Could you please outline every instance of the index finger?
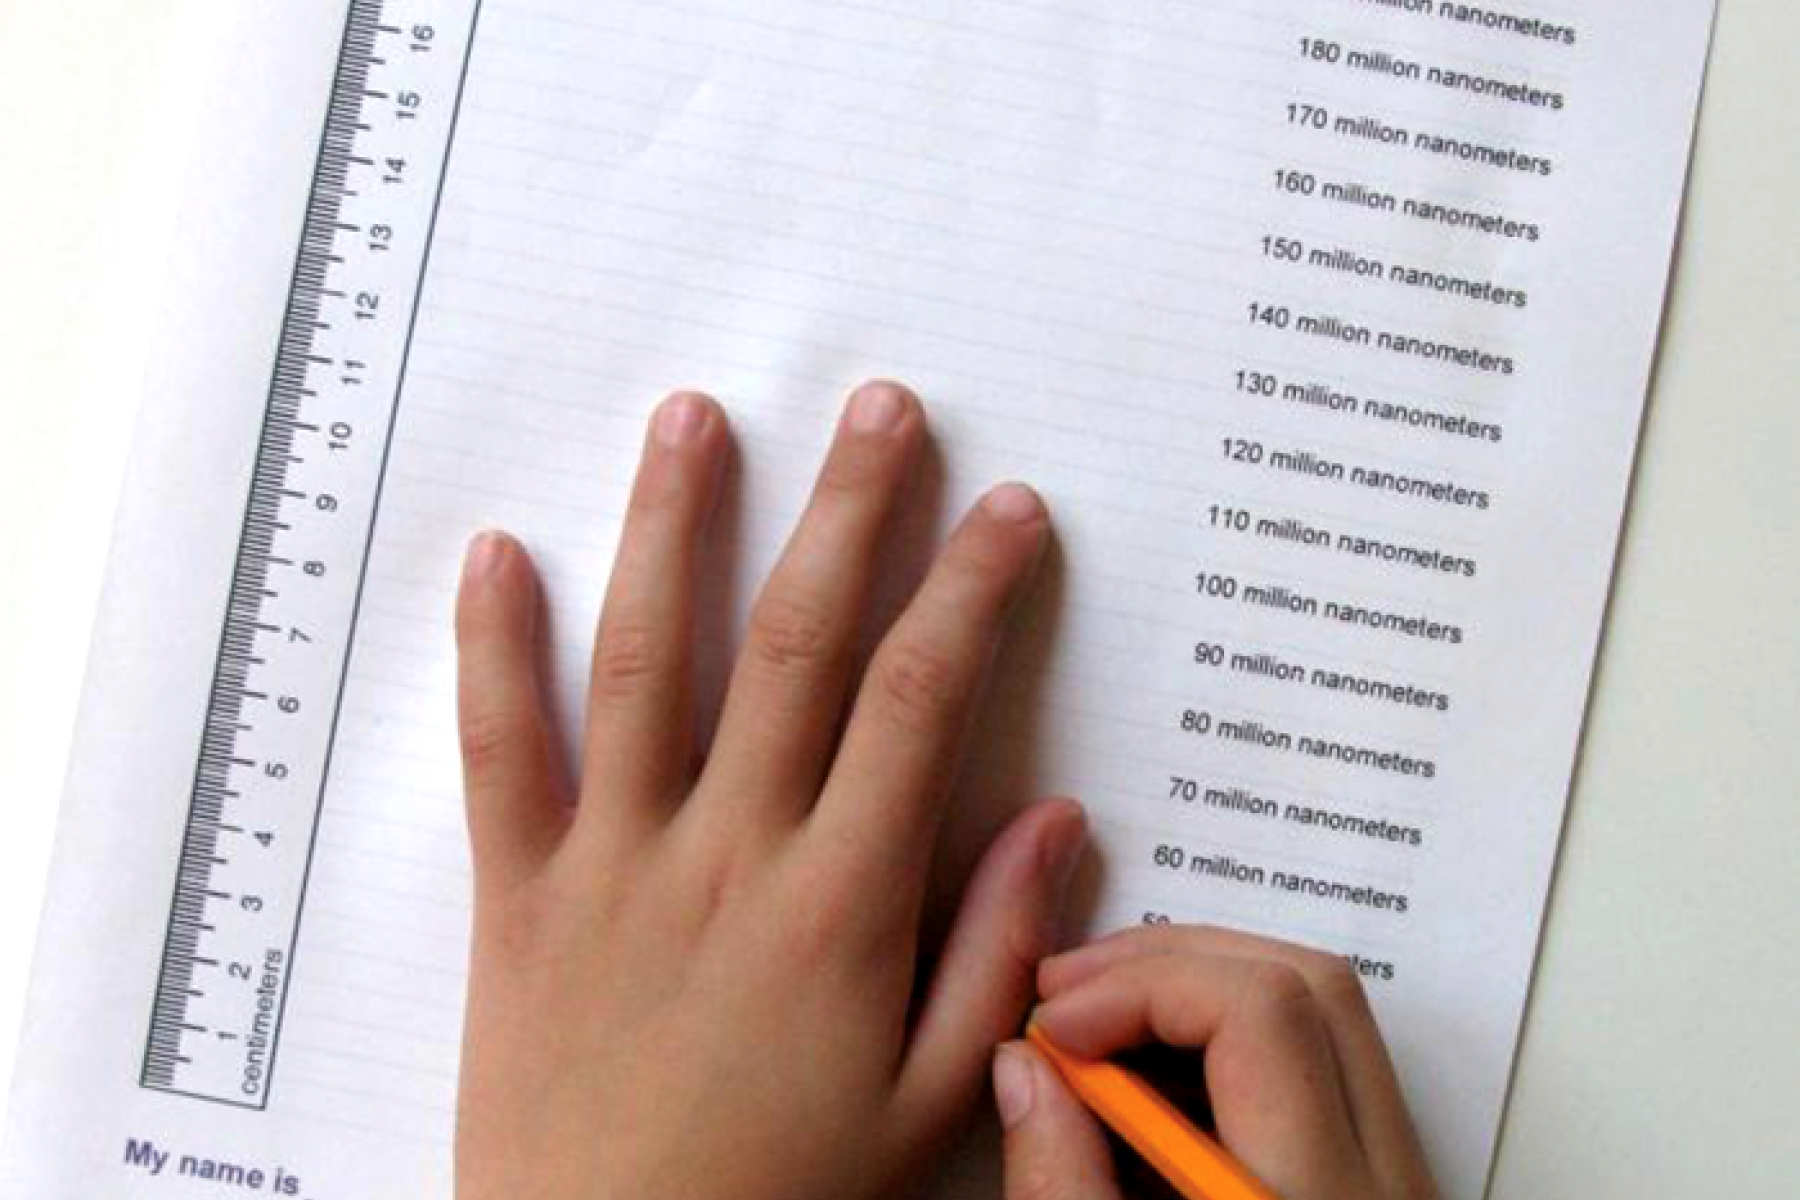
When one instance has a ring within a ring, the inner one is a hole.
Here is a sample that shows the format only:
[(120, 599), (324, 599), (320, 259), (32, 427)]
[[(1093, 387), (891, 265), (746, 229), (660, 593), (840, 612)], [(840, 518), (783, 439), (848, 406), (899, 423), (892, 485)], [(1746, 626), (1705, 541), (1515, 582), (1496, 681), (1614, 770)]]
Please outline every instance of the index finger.
[(1151, 1041), (1204, 1050), (1206, 1084), (1221, 1138), (1251, 1170), (1281, 1194), (1295, 1198), (1357, 1193), (1356, 1182), (1368, 1179), (1368, 1167), (1350, 1118), (1339, 1062), (1311, 990), (1298, 972), (1281, 964), (1215, 955), (1155, 955), (1123, 963), (1057, 996), (1037, 1011), (1036, 1022), (1055, 1044), (1078, 1057), (1100, 1059)]

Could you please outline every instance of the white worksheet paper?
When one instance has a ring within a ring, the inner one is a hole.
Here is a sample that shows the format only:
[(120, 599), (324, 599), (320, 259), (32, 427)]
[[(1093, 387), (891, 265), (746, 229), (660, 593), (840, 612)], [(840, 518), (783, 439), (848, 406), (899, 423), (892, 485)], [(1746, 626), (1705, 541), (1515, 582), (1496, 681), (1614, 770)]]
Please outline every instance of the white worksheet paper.
[[(1071, 0), (483, 0), (375, 529), (281, 1037), (279, 1078), (266, 1111), (234, 1110), (138, 1087), (204, 704), (298, 220), (342, 5), (258, 16), (219, 82), (217, 158), (196, 164), (194, 217), (179, 253), (95, 648), (9, 1120), (4, 1192), (33, 1200), (294, 1194), (317, 1200), (447, 1197), (469, 898), (453, 720), (449, 612), (463, 544), (477, 529), (506, 527), (532, 548), (548, 587), (561, 712), (578, 720), (586, 650), (646, 413), (674, 387), (706, 389), (729, 407), (740, 451), (723, 523), (711, 648), (720, 655), (805, 496), (842, 396), (866, 377), (904, 378), (928, 403), (936, 442), (895, 574), (983, 488), (1005, 478), (1031, 480), (1054, 510), (1057, 546), (994, 685), (956, 802), (954, 846), (969, 848), (1019, 803), (1049, 791), (1080, 796), (1095, 823), (1082, 932), (1168, 919), (1246, 927), (1345, 954), (1361, 971), (1449, 1198), (1472, 1200), (1486, 1188), (1561, 825), (1665, 292), (1713, 3), (1703, 0), (1511, 0), (1484, 6), (1344, 0), (1076, 3)], [(262, 1169), (256, 1186), (200, 1178), (203, 1162)], [(394, 0), (447, 22), (467, 3)]]

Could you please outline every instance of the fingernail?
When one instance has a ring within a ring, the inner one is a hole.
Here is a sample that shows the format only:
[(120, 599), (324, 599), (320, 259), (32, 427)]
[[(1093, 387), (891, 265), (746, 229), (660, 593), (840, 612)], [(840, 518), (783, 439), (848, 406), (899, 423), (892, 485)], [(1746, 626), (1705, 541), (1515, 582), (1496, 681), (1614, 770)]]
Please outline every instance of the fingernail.
[(704, 428), (709, 415), (710, 406), (696, 394), (680, 393), (667, 399), (659, 409), (654, 421), (655, 436), (661, 444), (671, 449), (678, 448), (694, 440)]
[(887, 434), (895, 431), (903, 421), (908, 406), (906, 398), (898, 388), (889, 384), (877, 383), (865, 386), (857, 391), (850, 402), (849, 423), (854, 432), (868, 434)]
[(997, 1109), (1003, 1126), (1009, 1130), (1018, 1126), (1029, 1114), (1034, 1103), (1035, 1083), (1033, 1065), (1017, 1047), (1009, 1044), (1000, 1047), (996, 1052), (993, 1064), (993, 1084)]
[(1045, 514), (1045, 508), (1037, 493), (1023, 484), (1008, 483), (992, 489), (981, 502), (984, 512), (997, 519), (1013, 523), (1028, 524), (1042, 519)]
[(470, 580), (484, 579), (494, 576), (504, 561), (507, 550), (508, 538), (503, 534), (496, 531), (484, 531), (472, 539), (465, 554), (464, 578)]

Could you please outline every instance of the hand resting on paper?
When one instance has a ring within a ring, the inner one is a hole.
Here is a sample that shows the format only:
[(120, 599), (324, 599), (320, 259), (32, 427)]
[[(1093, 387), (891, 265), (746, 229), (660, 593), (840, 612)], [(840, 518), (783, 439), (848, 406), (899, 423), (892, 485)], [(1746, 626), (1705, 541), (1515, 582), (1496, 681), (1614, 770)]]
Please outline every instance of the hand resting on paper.
[(927, 1169), (978, 1100), (991, 1062), (1008, 1139), (1008, 1200), (1106, 1200), (1117, 1193), (1096, 1127), (1030, 1049), (1008, 1044), (1041, 987), (1046, 1027), (1070, 1049), (1101, 1055), (1150, 1038), (1211, 1049), (1206, 1074), (1224, 1141), (1292, 1200), (1425, 1200), (1434, 1195), (1379, 1038), (1358, 990), (1324, 956), (1217, 931), (1132, 932), (1047, 963), (1064, 889), (1085, 843), (1085, 818), (1071, 800), (1030, 806), (997, 837), (968, 883), (946, 942), (927, 972), (918, 950), (921, 909), (949, 785), (990, 658), (1048, 540), (1048, 514), (1029, 488), (1004, 484), (965, 515), (919, 590), (859, 675), (855, 640), (891, 518), (926, 433), (920, 402), (898, 385), (870, 384), (852, 396), (806, 512), (757, 602), (710, 747), (693, 744), (693, 628), (704, 539), (727, 459), (726, 415), (703, 396), (671, 396), (652, 420), (597, 634), (588, 693), (583, 779), (565, 781), (542, 698), (538, 581), (523, 547), (501, 534), (471, 544), (457, 610), (460, 719), (475, 873), (475, 924), (456, 1151), (458, 1200), (855, 1200), (895, 1195)]
[(976, 871), (931, 978), (918, 979), (917, 937), (925, 886), (958, 747), (1001, 632), (1048, 539), (1048, 514), (1029, 488), (1001, 486), (968, 513), (858, 680), (854, 678), (857, 628), (882, 552), (883, 534), (926, 436), (921, 404), (901, 387), (874, 383), (852, 398), (801, 523), (758, 600), (703, 767), (692, 742), (692, 628), (703, 536), (725, 466), (729, 435), (723, 410), (701, 396), (672, 396), (653, 418), (595, 642), (582, 780), (567, 787), (550, 747), (535, 631), (540, 599), (530, 561), (518, 543), (490, 534), (472, 545), (458, 607), (461, 730), (476, 879), (475, 926), (457, 1146), (459, 1200), (842, 1200), (889, 1195), (933, 1153), (980, 1096), (994, 1046), (1019, 1028), (1085, 828), (1080, 808), (1067, 800), (1030, 807), (1001, 834)]

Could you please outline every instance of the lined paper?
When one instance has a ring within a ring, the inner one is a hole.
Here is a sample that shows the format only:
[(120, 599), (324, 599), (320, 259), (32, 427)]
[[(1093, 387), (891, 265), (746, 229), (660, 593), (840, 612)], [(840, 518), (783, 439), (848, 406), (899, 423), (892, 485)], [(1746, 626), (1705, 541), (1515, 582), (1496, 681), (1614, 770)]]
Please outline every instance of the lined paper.
[[(1661, 5), (1653, 24), (1628, 0), (1519, 4), (1044, 2), (485, 0), (419, 310), (357, 633), (283, 1038), (281, 1091), (269, 1111), (213, 1126), (210, 1142), (282, 1158), (330, 1200), (446, 1194), (468, 901), (455, 756), (448, 616), (462, 546), (475, 529), (507, 527), (532, 547), (548, 585), (561, 716), (577, 720), (587, 648), (646, 414), (670, 389), (700, 387), (727, 404), (739, 443), (707, 641), (716, 677), (754, 590), (799, 510), (843, 394), (869, 376), (906, 379), (928, 402), (935, 449), (894, 561), (890, 609), (950, 518), (995, 480), (1029, 479), (1053, 508), (1057, 548), (990, 695), (945, 855), (949, 876), (1014, 807), (1045, 791), (1078, 795), (1094, 817), (1097, 848), (1077, 933), (1169, 920), (1226, 923), (1332, 950), (1359, 966), (1449, 1197), (1483, 1195), (1535, 952), (1650, 367), (1712, 5), (1701, 0)], [(60, 1091), (177, 1141), (212, 1117), (133, 1092), (130, 1068), (75, 1081), (57, 1074), (64, 1027), (40, 1010), (33, 1028), (49, 1044), (22, 1064), (21, 1110), (67, 1111), (37, 1097)], [(9, 1166), (39, 1197), (86, 1195), (142, 1174), (112, 1158), (70, 1158), (16, 1134)], [(108, 906), (164, 902), (164, 847), (149, 843), (64, 859), (52, 907), (125, 858), (133, 884), (86, 916), (104, 932)], [(133, 998), (138, 980), (48, 945), (39, 966)], [(155, 1179), (142, 1195), (212, 1195), (191, 1180)]]

